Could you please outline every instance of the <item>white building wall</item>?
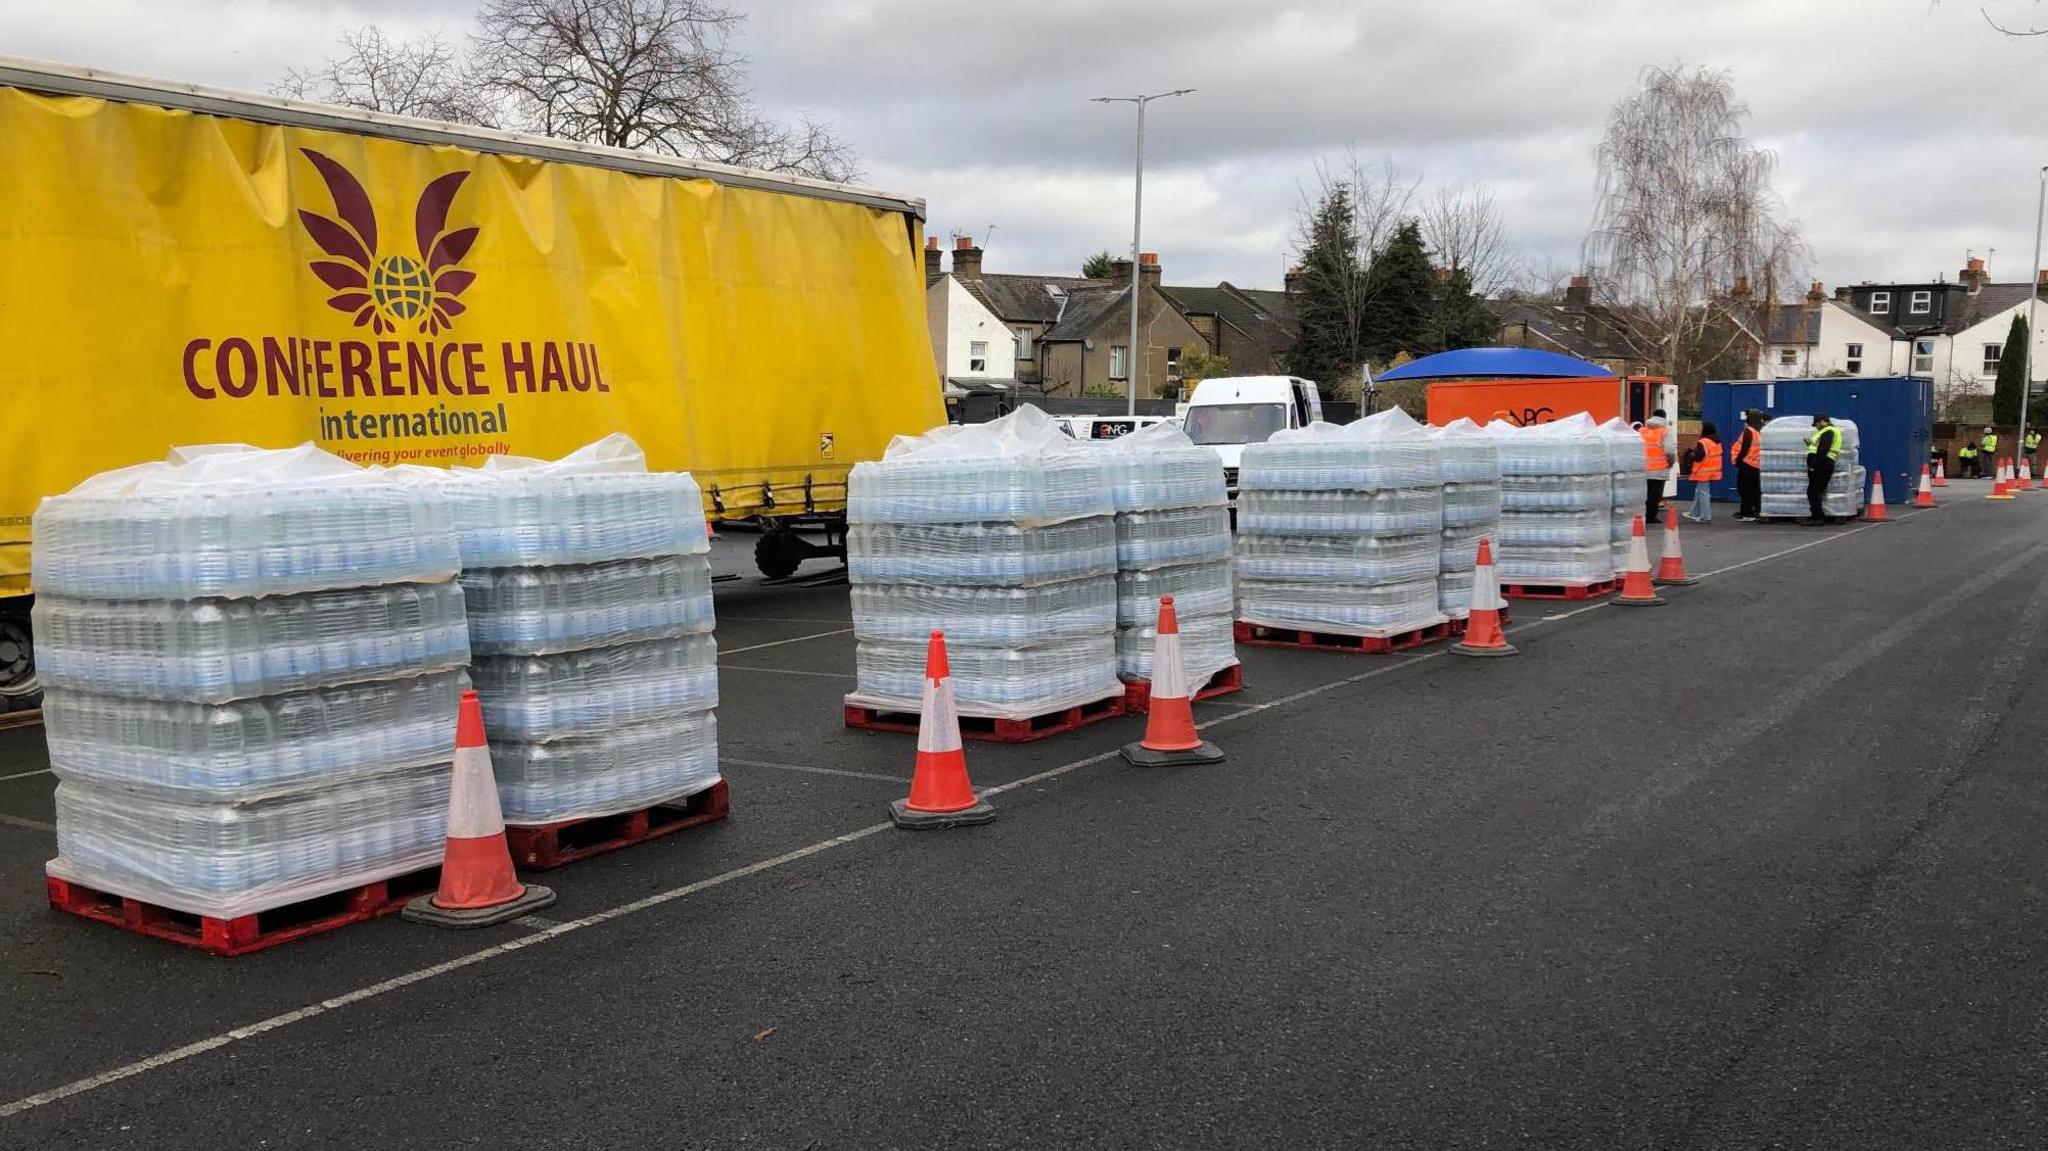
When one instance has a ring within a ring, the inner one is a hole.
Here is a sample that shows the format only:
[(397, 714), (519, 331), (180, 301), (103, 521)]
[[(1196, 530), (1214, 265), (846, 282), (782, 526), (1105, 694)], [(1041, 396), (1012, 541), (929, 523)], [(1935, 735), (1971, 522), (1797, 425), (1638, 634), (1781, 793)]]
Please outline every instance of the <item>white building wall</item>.
[[(1990, 316), (1953, 337), (1954, 364), (1952, 377), (1961, 388), (1971, 392), (1991, 393), (1995, 388), (1996, 376), (1995, 364), (1986, 372), (1983, 360), (1985, 345), (1996, 344), (2002, 347), (2008, 336), (2013, 316), (2026, 314), (2025, 302)], [(2031, 334), (2033, 343), (2034, 375), (2038, 379), (2048, 373), (2048, 340), (2041, 329), (2048, 328), (2048, 298), (2044, 300), (2035, 317), (2037, 321)]]
[[(1762, 374), (1779, 378), (1797, 378), (1825, 376), (1841, 373), (1864, 377), (1879, 377), (1902, 374), (1903, 368), (1894, 371), (1892, 341), (1887, 332), (1871, 324), (1852, 308), (1831, 301), (1821, 306), (1817, 343), (1810, 345), (1803, 343), (1772, 345), (1767, 351)], [(1852, 361), (1849, 352), (1852, 345), (1861, 345), (1861, 360)], [(1789, 351), (1791, 363), (1785, 363)]]
[[(1012, 334), (1007, 326), (949, 273), (933, 286), (934, 296), (941, 285), (945, 288), (943, 344), (934, 350), (944, 376), (1013, 380), (1015, 376), (1014, 344)], [(977, 342), (985, 344), (985, 363), (978, 371), (973, 364), (973, 345)]]

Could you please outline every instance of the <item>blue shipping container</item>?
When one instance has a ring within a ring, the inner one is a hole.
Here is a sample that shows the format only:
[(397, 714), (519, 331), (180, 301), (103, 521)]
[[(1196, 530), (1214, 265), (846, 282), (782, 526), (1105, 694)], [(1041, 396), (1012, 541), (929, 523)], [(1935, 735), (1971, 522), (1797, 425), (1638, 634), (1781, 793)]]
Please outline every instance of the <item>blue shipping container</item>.
[[(1894, 505), (1910, 501), (1917, 487), (1921, 467), (1929, 461), (1932, 443), (1933, 391), (1930, 379), (1907, 377), (1829, 377), (1754, 381), (1709, 381), (1702, 387), (1701, 419), (1715, 424), (1725, 447), (1731, 448), (1740, 431), (1740, 412), (1760, 408), (1772, 417), (1806, 415), (1825, 410), (1831, 417), (1853, 420), (1858, 427), (1860, 465), (1884, 479), (1886, 501)], [(1738, 497), (1733, 459), (1712, 489), (1714, 499), (1735, 501)]]

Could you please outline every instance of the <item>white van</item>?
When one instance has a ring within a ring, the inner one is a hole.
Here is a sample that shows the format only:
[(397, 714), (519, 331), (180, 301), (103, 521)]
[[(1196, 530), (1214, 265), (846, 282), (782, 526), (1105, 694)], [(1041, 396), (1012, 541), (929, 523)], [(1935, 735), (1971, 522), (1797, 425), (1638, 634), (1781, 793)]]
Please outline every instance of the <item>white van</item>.
[(1099, 442), (1116, 440), (1136, 430), (1166, 421), (1169, 417), (1149, 415), (1102, 415), (1096, 416), (1074, 415), (1054, 417), (1056, 423), (1077, 440)]
[(1243, 446), (1268, 440), (1276, 431), (1322, 421), (1322, 407), (1317, 383), (1288, 375), (1209, 378), (1199, 382), (1183, 414), (1183, 429), (1194, 443), (1214, 447), (1222, 458), (1227, 482), (1234, 495)]

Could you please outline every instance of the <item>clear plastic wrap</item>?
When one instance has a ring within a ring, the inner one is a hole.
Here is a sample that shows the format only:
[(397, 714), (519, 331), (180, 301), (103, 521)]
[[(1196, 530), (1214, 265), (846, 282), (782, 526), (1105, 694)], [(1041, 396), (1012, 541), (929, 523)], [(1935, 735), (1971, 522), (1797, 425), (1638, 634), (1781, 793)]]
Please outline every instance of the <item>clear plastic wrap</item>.
[(608, 729), (590, 736), (535, 743), (492, 740), (491, 751), (504, 819), (509, 825), (536, 825), (622, 813), (673, 801), (713, 786), (719, 780), (716, 718), (711, 711), (698, 711)]
[[(1229, 614), (1190, 616), (1177, 614), (1183, 665), (1190, 687), (1199, 686), (1217, 672), (1238, 662), (1234, 639), (1234, 623)], [(1131, 681), (1150, 681), (1152, 677), (1152, 660), (1156, 644), (1156, 617), (1152, 624), (1122, 628), (1116, 634), (1116, 645), (1119, 677)]]
[(1160, 423), (1137, 430), (1110, 443), (1104, 450), (1109, 464), (1112, 502), (1117, 513), (1192, 507), (1221, 507), (1227, 504), (1227, 491), (1221, 457), (1214, 448), (1195, 445), (1176, 424)]
[[(1121, 694), (1113, 632), (1106, 631), (1097, 637), (1024, 647), (948, 647), (948, 660), (959, 714), (983, 717), (1028, 718)], [(927, 643), (867, 641), (859, 643), (856, 656), (857, 690), (847, 697), (847, 703), (894, 711), (916, 712), (921, 705)]]
[[(1612, 471), (1621, 449), (1616, 437), (1601, 431), (1588, 415), (1581, 413), (1554, 422), (1519, 428), (1499, 421), (1485, 428), (1500, 446), (1502, 471), (1502, 510), (1497, 533), (1496, 573), (1502, 582), (1578, 586), (1607, 581), (1615, 571), (1610, 543), (1613, 519), (1619, 500)], [(1640, 503), (1640, 484), (1631, 498)], [(1637, 437), (1635, 454), (1641, 456), (1641, 441)]]
[(1443, 531), (1447, 533), (1455, 529), (1482, 528), (1497, 522), (1502, 512), (1502, 491), (1498, 481), (1491, 483), (1478, 482), (1448, 483), (1443, 487)]
[(849, 578), (854, 584), (935, 582), (1019, 586), (1107, 575), (1117, 570), (1117, 535), (1112, 517), (1104, 515), (1038, 527), (1007, 523), (920, 524), (857, 524), (848, 528)]
[(246, 803), (182, 802), (159, 795), (73, 781), (60, 782), (55, 794), (58, 857), (47, 866), (53, 876), (195, 914), (229, 918), (296, 902), (440, 863), (445, 842), (450, 770), (445, 762)]
[(927, 435), (893, 441), (883, 460), (856, 464), (849, 477), (849, 524), (1009, 522), (1034, 525), (1112, 514), (1109, 453), (1089, 450), (1058, 429), (1045, 414), (1029, 404), (993, 422), (936, 429)]
[(1347, 433), (1349, 428), (1317, 423), (1306, 428), (1276, 433), (1272, 440), (1244, 447), (1239, 474), (1239, 493), (1264, 490), (1303, 491), (1340, 490), (1365, 492), (1441, 484), (1440, 452), (1429, 439), (1421, 435), (1367, 439)]
[(1467, 418), (1431, 432), (1443, 455), (1444, 487), (1443, 527), (1439, 539), (1438, 601), (1440, 610), (1455, 620), (1468, 617), (1478, 543), (1482, 538), (1498, 541), (1503, 502), (1498, 440)]
[(1020, 645), (1103, 634), (1115, 628), (1117, 589), (1113, 581), (1099, 577), (1018, 587), (940, 584), (856, 585), (851, 590), (854, 630), (858, 640), (924, 641), (934, 629), (945, 631), (949, 645)]
[[(1608, 450), (1612, 500), (1609, 533), (1612, 566), (1617, 573), (1625, 569), (1631, 544), (1634, 519), (1643, 513), (1647, 495), (1648, 465), (1640, 433), (1618, 417), (1598, 426)], [(1646, 524), (1646, 532), (1656, 525)]]
[(702, 554), (616, 561), (605, 564), (465, 570), (462, 577), (471, 647), (474, 655), (549, 654), (601, 646), (669, 639), (711, 631), (715, 623), (708, 558)]
[(441, 497), (449, 506), (463, 569), (502, 568), (602, 563), (613, 560), (707, 553), (709, 548), (702, 492), (687, 472), (649, 472), (643, 452), (629, 436), (615, 433), (554, 461), (492, 455), (478, 468), (439, 469), (407, 465), (389, 470), (393, 477)]
[(324, 786), (397, 768), (426, 766), (447, 761), (459, 697), (469, 680), (458, 670), (221, 704), (141, 700), (52, 689), (45, 696), (43, 713), (51, 768), (61, 780), (165, 792), (192, 801), (248, 800), (314, 785)]
[(1612, 575), (1612, 554), (1608, 543), (1603, 541), (1573, 546), (1503, 545), (1496, 554), (1496, 576), (1504, 584), (1514, 583), (1544, 585), (1579, 586), (1604, 581)]
[(1557, 512), (1568, 513), (1591, 511), (1609, 512), (1616, 504), (1612, 481), (1606, 472), (1581, 475), (1522, 475), (1503, 477), (1501, 495), (1503, 513)]
[(44, 499), (34, 516), (33, 581), (40, 594), (81, 598), (136, 600), (269, 596), (386, 583), (433, 582), (453, 578), (459, 564), (448, 504), (434, 494), (344, 461), (309, 445), (281, 451), (228, 450), (174, 454), (180, 462), (144, 464), (94, 476), (66, 493)]
[(1431, 577), (1436, 569), (1439, 538), (1427, 534), (1389, 537), (1362, 535), (1340, 536), (1239, 536), (1235, 571), (1239, 580), (1253, 579), (1298, 582), (1322, 580), (1360, 584), (1395, 583)]
[(1221, 505), (1120, 513), (1115, 518), (1118, 568), (1122, 570), (1208, 562), (1229, 558), (1233, 542), (1228, 508)]
[(1116, 587), (1116, 618), (1119, 627), (1143, 626), (1157, 623), (1160, 597), (1174, 595), (1177, 615), (1182, 619), (1218, 615), (1228, 617), (1234, 614), (1234, 583), (1231, 563), (1227, 559), (1222, 561), (1157, 568), (1119, 571)]
[(1297, 583), (1244, 579), (1239, 582), (1239, 618), (1255, 624), (1328, 633), (1366, 636), (1391, 635), (1444, 623), (1445, 616), (1439, 609), (1438, 583), (1434, 571), (1428, 577), (1403, 582), (1370, 585), (1338, 583)]
[(715, 639), (708, 633), (681, 638), (540, 656), (515, 656), (480, 658), (470, 671), (482, 704), (487, 731), (494, 737), (510, 741), (539, 742), (579, 736), (677, 714), (715, 709), (718, 697)]
[[(1811, 511), (1806, 498), (1806, 441), (1814, 432), (1811, 415), (1778, 417), (1766, 423), (1761, 438), (1761, 463), (1762, 515), (1769, 517), (1807, 518)], [(1823, 514), (1835, 518), (1853, 517), (1861, 512), (1868, 482), (1867, 471), (1859, 465), (1859, 432), (1853, 420), (1837, 419), (1831, 423), (1840, 430), (1841, 439), (1833, 475), (1823, 501)]]
[(1537, 515), (1505, 515), (1498, 525), (1496, 542), (1503, 547), (1542, 546), (1581, 546), (1608, 542), (1610, 515), (1606, 510), (1584, 510)]
[(1442, 521), (1442, 487), (1433, 484), (1422, 487), (1390, 487), (1369, 491), (1351, 489), (1259, 490), (1239, 489), (1238, 528), (1243, 535), (1276, 536), (1412, 535), (1438, 532)]
[(453, 580), (431, 584), (398, 584), (338, 589), (270, 598), (133, 601), (84, 601), (45, 595), (33, 608), (39, 674), (50, 688), (145, 698), (213, 703), (461, 667), (470, 656), (462, 590)]
[(1440, 573), (1437, 582), (1439, 610), (1453, 619), (1467, 619), (1470, 614), (1471, 599), (1475, 578), (1475, 567), (1468, 567), (1463, 570), (1445, 570)]

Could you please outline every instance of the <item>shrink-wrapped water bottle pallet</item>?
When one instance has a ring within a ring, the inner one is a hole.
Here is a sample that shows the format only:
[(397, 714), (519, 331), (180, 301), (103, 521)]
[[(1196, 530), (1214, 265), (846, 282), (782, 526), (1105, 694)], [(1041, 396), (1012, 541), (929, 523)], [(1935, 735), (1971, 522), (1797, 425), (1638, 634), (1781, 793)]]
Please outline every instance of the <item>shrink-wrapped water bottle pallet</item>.
[(729, 785), (724, 779), (688, 797), (617, 814), (538, 825), (505, 827), (514, 865), (525, 869), (546, 870), (726, 819), (729, 815)]
[[(959, 725), (962, 738), (997, 743), (1025, 743), (1064, 733), (1127, 714), (1126, 695), (1120, 694), (1030, 717), (1011, 718), (959, 715)], [(916, 734), (919, 728), (919, 716), (914, 712), (894, 711), (854, 702), (849, 699), (844, 706), (845, 725), (859, 730)]]
[(1448, 621), (1424, 627), (1382, 636), (1366, 636), (1318, 632), (1251, 623), (1240, 620), (1235, 623), (1235, 642), (1241, 645), (1372, 654), (1396, 653), (1443, 641), (1450, 634)]
[(53, 909), (223, 957), (239, 956), (340, 927), (397, 912), (411, 899), (437, 890), (441, 868), (437, 865), (260, 911), (228, 918), (200, 915), (100, 889), (52, 874), (46, 876), (47, 895)]
[[(1454, 637), (1465, 635), (1469, 622), (1469, 616), (1452, 617), (1449, 622), (1449, 634)], [(1512, 622), (1510, 608), (1504, 606), (1498, 610), (1499, 620), (1502, 626), (1509, 626)]]
[[(1189, 696), (1192, 701), (1200, 701), (1238, 692), (1243, 689), (1242, 664), (1233, 664), (1215, 672)], [(1151, 684), (1149, 680), (1127, 680), (1124, 700), (1126, 714), (1142, 715), (1149, 714), (1151, 695)]]
[(1502, 583), (1502, 595), (1509, 598), (1579, 601), (1592, 599), (1611, 594), (1619, 588), (1619, 581), (1611, 579), (1583, 584)]

